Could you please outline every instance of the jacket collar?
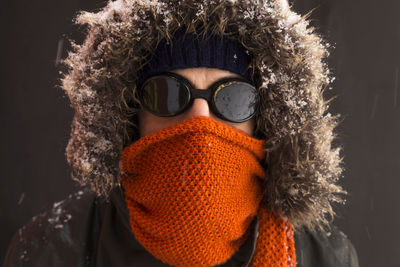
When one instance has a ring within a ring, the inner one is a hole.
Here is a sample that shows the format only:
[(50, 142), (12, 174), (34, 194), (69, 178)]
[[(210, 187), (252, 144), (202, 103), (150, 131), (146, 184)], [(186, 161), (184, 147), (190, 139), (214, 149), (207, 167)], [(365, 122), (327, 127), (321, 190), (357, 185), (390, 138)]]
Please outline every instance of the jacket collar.
[[(117, 187), (110, 193), (110, 202), (103, 214), (101, 214), (102, 226), (99, 235), (98, 255), (102, 255), (106, 256), (111, 266), (133, 266), (132, 263), (136, 266), (167, 266), (154, 257), (137, 241), (130, 227), (129, 220), (129, 213), (125, 201), (124, 191), (122, 187)], [(228, 261), (217, 267), (227, 267), (248, 266), (255, 248), (258, 228), (258, 221), (256, 217), (251, 224), (249, 230), (250, 231), (248, 239)], [(117, 249), (124, 249), (115, 255), (115, 246), (120, 247)], [(100, 258), (97, 262), (103, 262)]]

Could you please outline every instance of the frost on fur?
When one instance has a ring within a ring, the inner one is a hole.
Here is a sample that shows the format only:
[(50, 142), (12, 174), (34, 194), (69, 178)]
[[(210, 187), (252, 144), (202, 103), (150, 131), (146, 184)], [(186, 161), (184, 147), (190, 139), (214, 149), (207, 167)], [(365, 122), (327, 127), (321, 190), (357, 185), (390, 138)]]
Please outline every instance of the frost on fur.
[(62, 86), (69, 98), (75, 112), (70, 140), (66, 150), (68, 162), (72, 166), (74, 179), (84, 184), (90, 184), (96, 193), (107, 195), (112, 188), (120, 185), (121, 172), (119, 167), (120, 155), (123, 148), (139, 138), (134, 120), (138, 105), (135, 95), (137, 81), (141, 71), (161, 39), (171, 39), (175, 31), (184, 26), (191, 32), (196, 31), (200, 34), (206, 31), (237, 40), (242, 43), (252, 57), (253, 78), (262, 100), (261, 111), (256, 117), (257, 128), (256, 136), (265, 140), (266, 156), (263, 164), (267, 172), (265, 185), (264, 204), (276, 213), (286, 217), (295, 225), (322, 226), (334, 213), (331, 206), (332, 201), (341, 202), (344, 190), (336, 184), (342, 173), (340, 149), (330, 147), (334, 138), (333, 130), (339, 122), (339, 115), (333, 116), (326, 114), (329, 101), (324, 100), (323, 91), (332, 80), (325, 61), (328, 54), (327, 45), (309, 26), (306, 18), (292, 12), (286, 0), (255, 1), (211, 0), (200, 1), (190, 0), (118, 0), (108, 2), (107, 6), (97, 13), (81, 12), (76, 19), (76, 23), (87, 25), (87, 35), (83, 45), (75, 45), (64, 62), (68, 68), (62, 79)]

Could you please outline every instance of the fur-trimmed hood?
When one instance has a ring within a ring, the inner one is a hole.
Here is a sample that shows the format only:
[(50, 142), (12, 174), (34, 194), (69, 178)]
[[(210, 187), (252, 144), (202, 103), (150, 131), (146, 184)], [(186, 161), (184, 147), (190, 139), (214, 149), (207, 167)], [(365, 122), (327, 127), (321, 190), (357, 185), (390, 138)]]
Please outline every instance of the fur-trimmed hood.
[(339, 115), (333, 116), (326, 114), (329, 101), (324, 100), (323, 93), (331, 81), (329, 70), (325, 62), (328, 52), (328, 45), (308, 25), (307, 20), (290, 10), (287, 0), (122, 0), (111, 1), (97, 13), (82, 12), (76, 17), (76, 22), (87, 26), (87, 36), (82, 46), (72, 43), (73, 49), (64, 61), (68, 68), (62, 79), (62, 86), (69, 98), (75, 114), (72, 124), (71, 138), (66, 149), (67, 159), (73, 170), (72, 177), (83, 184), (90, 184), (96, 193), (107, 195), (113, 187), (120, 186), (120, 157), (122, 149), (139, 138), (135, 119), (137, 110), (127, 103), (136, 102), (136, 83), (141, 70), (161, 39), (171, 37), (175, 31), (185, 25), (190, 32), (200, 28), (204, 31), (238, 40), (247, 49), (252, 59), (253, 79), (262, 100), (260, 112), (256, 116), (257, 125), (256, 136), (265, 140), (266, 157), (263, 164), (267, 172), (263, 205), (267, 205), (271, 210), (289, 219), (293, 225), (322, 226), (334, 215), (330, 202), (341, 202), (344, 190), (336, 184), (342, 173), (342, 159), (339, 155), (341, 148), (331, 148), (334, 137), (333, 130), (337, 126)]

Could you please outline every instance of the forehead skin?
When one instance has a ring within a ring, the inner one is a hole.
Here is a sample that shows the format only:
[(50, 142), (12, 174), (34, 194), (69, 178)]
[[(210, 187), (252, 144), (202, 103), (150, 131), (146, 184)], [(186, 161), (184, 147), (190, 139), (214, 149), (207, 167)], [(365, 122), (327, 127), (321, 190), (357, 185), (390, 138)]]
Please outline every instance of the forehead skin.
[[(175, 124), (184, 120), (200, 116), (207, 116), (243, 131), (253, 137), (254, 122), (254, 118), (242, 123), (234, 123), (220, 119), (210, 111), (207, 101), (203, 99), (195, 99), (193, 105), (188, 110), (183, 113), (173, 117), (159, 117), (152, 114), (145, 110), (139, 110), (139, 131), (141, 137), (151, 134), (157, 131)], [(187, 79), (198, 89), (206, 89), (213, 83), (223, 78), (232, 77), (242, 77), (239, 75), (228, 71), (215, 68), (190, 68), (173, 70), (172, 72), (179, 74)]]

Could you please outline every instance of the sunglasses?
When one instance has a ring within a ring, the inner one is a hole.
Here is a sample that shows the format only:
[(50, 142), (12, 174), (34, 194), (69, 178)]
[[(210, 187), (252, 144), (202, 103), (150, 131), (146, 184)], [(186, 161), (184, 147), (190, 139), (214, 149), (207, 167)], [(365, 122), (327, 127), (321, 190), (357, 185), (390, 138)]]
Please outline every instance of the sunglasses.
[(138, 93), (139, 100), (145, 109), (156, 116), (167, 117), (175, 116), (184, 112), (191, 107), (195, 98), (202, 98), (207, 100), (211, 111), (219, 118), (228, 121), (236, 123), (244, 122), (252, 118), (258, 109), (259, 97), (255, 87), (242, 78), (224, 78), (215, 82), (205, 90), (197, 89), (185, 78), (175, 73), (167, 72), (148, 78), (143, 84)]

